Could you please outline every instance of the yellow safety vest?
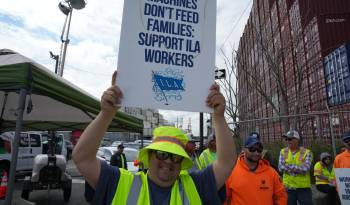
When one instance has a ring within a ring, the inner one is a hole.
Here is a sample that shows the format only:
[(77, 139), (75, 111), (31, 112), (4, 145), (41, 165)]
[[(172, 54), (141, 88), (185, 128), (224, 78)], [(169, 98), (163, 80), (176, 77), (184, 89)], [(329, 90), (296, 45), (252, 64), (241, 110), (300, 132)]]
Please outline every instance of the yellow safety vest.
[[(328, 184), (333, 180), (335, 179), (334, 170), (332, 167), (331, 173), (328, 169), (328, 168), (323, 166), (321, 162), (317, 162), (314, 167), (314, 174), (316, 182), (315, 181), (316, 185), (319, 184)], [(328, 180), (322, 179), (316, 176), (323, 176), (328, 178)]]
[[(135, 175), (128, 171), (120, 168), (120, 176), (117, 188), (111, 205), (150, 205), (150, 198), (148, 182), (147, 173), (139, 172)], [(194, 183), (191, 177), (188, 173), (182, 171), (180, 175), (180, 180), (176, 180), (172, 187), (171, 192), (170, 205), (201, 205), (202, 203)]]
[(212, 155), (209, 149), (208, 148), (204, 150), (200, 156), (199, 159), (201, 166), (202, 170), (203, 169), (213, 163), (215, 159)]
[[(311, 186), (310, 173), (308, 172), (305, 174), (290, 175), (290, 174), (286, 172), (287, 173), (283, 173), (283, 184), (288, 188), (296, 189), (297, 188), (310, 188)], [(300, 148), (294, 156), (293, 155), (289, 148), (282, 148), (281, 153), (284, 157), (286, 165), (295, 165), (300, 166), (305, 160), (306, 155), (311, 151), (300, 146)]]
[(200, 161), (198, 157), (196, 156), (194, 157), (195, 161), (195, 165), (197, 166), (198, 170), (202, 170), (201, 162)]

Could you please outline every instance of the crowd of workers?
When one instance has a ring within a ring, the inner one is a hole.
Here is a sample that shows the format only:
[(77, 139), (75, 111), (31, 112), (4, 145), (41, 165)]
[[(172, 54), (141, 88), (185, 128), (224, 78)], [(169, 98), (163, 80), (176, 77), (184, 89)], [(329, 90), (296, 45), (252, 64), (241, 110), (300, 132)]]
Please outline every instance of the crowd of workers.
[[(291, 130), (283, 136), (288, 145), (280, 151), (278, 166), (278, 170), (270, 166), (269, 162), (261, 157), (264, 153), (263, 144), (258, 133), (254, 132), (247, 136), (241, 154), (237, 153), (234, 139), (231, 134), (224, 116), (225, 108), (225, 99), (216, 84), (211, 86), (206, 102), (209, 107), (213, 108), (214, 129), (215, 133), (208, 141), (208, 148), (198, 156), (195, 150), (195, 144), (178, 128), (166, 126), (155, 128), (153, 136), (153, 142), (140, 150), (138, 158), (147, 172), (140, 172), (133, 174), (125, 169), (111, 166), (96, 158), (96, 153), (104, 134), (117, 111), (123, 94), (115, 82), (115, 75), (114, 73), (111, 87), (104, 92), (101, 99), (101, 111), (85, 130), (73, 151), (73, 159), (80, 173), (85, 177), (86, 183), (85, 197), (91, 204), (166, 205), (191, 204), (199, 205), (203, 204), (212, 205), (218, 204), (275, 205), (307, 205), (312, 204), (311, 181), (310, 171), (313, 160), (312, 151), (299, 145), (301, 137), (297, 131)], [(346, 150), (335, 158), (333, 166), (330, 153), (321, 153), (320, 162), (315, 164), (314, 171), (317, 189), (322, 192), (327, 193), (331, 204), (335, 204), (338, 199), (333, 168), (350, 168), (350, 132), (346, 132), (342, 137)]]

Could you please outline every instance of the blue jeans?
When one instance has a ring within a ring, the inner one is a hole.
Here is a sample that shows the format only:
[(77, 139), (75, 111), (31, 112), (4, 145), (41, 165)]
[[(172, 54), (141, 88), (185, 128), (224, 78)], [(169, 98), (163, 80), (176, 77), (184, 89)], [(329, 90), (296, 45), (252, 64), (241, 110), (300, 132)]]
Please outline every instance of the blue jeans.
[(288, 197), (288, 205), (312, 205), (312, 193), (310, 188), (299, 188), (297, 189), (287, 189)]

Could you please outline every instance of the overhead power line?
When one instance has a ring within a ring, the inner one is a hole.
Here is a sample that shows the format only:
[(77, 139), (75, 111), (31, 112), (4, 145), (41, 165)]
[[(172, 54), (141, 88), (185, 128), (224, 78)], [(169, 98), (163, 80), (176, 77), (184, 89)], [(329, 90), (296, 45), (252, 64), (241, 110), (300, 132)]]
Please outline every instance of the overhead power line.
[(252, 1), (253, 0), (250, 0), (247, 5), (243, 11), (240, 16), (235, 23), (228, 35), (225, 39), (224, 41), (218, 50), (219, 52), (225, 44), (232, 34), (235, 28), (237, 27), (243, 16), (250, 7), (250, 5)]
[(112, 75), (113, 74), (109, 74), (97, 73), (88, 71), (83, 69), (77, 68), (73, 66), (66, 64), (67, 67), (73, 70), (76, 70), (87, 73), (94, 75), (96, 75), (104, 77), (111, 77)]

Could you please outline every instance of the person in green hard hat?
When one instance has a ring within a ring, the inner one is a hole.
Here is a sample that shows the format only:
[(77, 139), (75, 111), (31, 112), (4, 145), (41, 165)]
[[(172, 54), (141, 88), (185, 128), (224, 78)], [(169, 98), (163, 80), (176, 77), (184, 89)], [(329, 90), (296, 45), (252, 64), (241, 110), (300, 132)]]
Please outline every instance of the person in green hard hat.
[(184, 205), (188, 204), (199, 205), (203, 204), (208, 205), (222, 204), (226, 196), (224, 183), (230, 174), (236, 160), (236, 156), (235, 143), (224, 116), (225, 108), (225, 98), (220, 92), (218, 85), (214, 84), (210, 87), (209, 93), (206, 102), (209, 107), (213, 108), (214, 124), (216, 132), (217, 150), (217, 159), (210, 165), (201, 171), (191, 172), (183, 171), (192, 167), (192, 160), (185, 151), (185, 147), (188, 140), (187, 136), (178, 128), (167, 126), (163, 126), (155, 129), (153, 135), (153, 140), (151, 144), (140, 150), (138, 160), (143, 163), (144, 167), (148, 169), (147, 173), (140, 172), (133, 174), (126, 170), (111, 166), (95, 157), (101, 140), (109, 125), (116, 113), (122, 97), (122, 93), (118, 86), (114, 85), (116, 73), (114, 73), (112, 81), (112, 86), (103, 93), (101, 100), (101, 111), (85, 130), (73, 151), (73, 159), (79, 171), (84, 177), (86, 181), (85, 196), (86, 200), (93, 204), (105, 204), (122, 205), (126, 204), (149, 205)]

